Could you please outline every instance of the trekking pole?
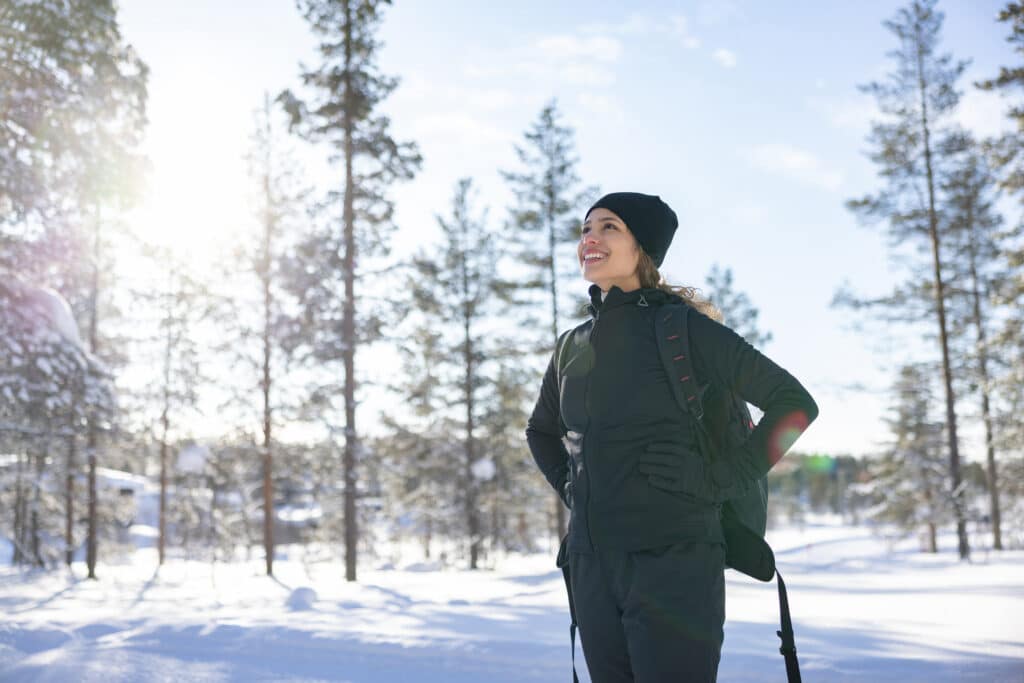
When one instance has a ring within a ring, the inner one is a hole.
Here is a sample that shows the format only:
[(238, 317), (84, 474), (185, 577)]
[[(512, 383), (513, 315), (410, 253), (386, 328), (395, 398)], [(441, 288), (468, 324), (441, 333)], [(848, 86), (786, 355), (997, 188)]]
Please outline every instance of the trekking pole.
[(776, 567), (780, 608), (781, 630), (776, 631), (782, 642), (780, 652), (785, 660), (788, 683), (801, 683), (801, 679), (796, 651), (795, 641), (785, 585), (781, 575)]

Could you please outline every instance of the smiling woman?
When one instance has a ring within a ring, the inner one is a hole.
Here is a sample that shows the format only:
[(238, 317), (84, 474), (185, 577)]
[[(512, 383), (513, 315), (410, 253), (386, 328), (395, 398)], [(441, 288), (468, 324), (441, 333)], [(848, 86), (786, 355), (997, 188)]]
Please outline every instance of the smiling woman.
[[(565, 573), (574, 620), (579, 626), (586, 663), (595, 682), (630, 680), (683, 680), (710, 683), (716, 680), (725, 618), (724, 563), (765, 581), (772, 577), (752, 564), (738, 564), (743, 546), (723, 514), (752, 500), (751, 514), (738, 518), (760, 551), (763, 545), (766, 473), (817, 416), (817, 405), (799, 382), (730, 329), (690, 306), (657, 272), (679, 225), (675, 212), (656, 195), (620, 191), (602, 197), (587, 211), (576, 250), (584, 279), (591, 282), (589, 320), (563, 333), (554, 349), (525, 436), (540, 471), (571, 510), (570, 524), (556, 560)], [(733, 410), (739, 398), (765, 411), (756, 428), (745, 411)]]
[(640, 287), (637, 266), (640, 250), (636, 241), (621, 219), (610, 210), (605, 208), (596, 208), (588, 216), (582, 227), (577, 251), (584, 278), (599, 285), (603, 291), (607, 291), (611, 286), (616, 285), (627, 292)]

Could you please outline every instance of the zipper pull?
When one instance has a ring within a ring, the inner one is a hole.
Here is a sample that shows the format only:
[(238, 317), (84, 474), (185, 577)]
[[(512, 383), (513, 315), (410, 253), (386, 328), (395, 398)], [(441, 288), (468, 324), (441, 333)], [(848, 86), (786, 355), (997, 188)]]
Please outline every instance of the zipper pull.
[(640, 298), (637, 304), (638, 306), (643, 307), (648, 307), (649, 305), (644, 296), (641, 294)]

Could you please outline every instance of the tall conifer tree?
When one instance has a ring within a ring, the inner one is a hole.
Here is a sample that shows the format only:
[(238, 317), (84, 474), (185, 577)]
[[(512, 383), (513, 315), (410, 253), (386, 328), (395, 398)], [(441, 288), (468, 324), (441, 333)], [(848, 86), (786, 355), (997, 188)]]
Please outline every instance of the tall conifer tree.
[[(544, 106), (537, 119), (525, 133), (523, 144), (514, 147), (522, 170), (502, 172), (513, 193), (515, 202), (510, 210), (509, 223), (520, 237), (512, 246), (519, 271), (514, 282), (505, 283), (500, 291), (508, 303), (526, 307), (525, 327), (542, 332), (527, 340), (529, 351), (542, 355), (551, 354), (563, 322), (564, 311), (560, 309), (560, 284), (578, 270), (572, 246), (577, 240), (585, 201), (597, 199), (594, 188), (581, 188), (577, 167), (579, 160), (575, 153), (574, 130), (562, 123), (556, 100), (552, 100)], [(565, 507), (558, 495), (553, 495), (558, 533), (566, 527)], [(550, 316), (534, 314), (544, 306), (549, 308)]]
[(294, 382), (289, 381), (287, 369), (292, 360), (292, 351), (303, 332), (294, 290), (300, 289), (307, 264), (295, 257), (294, 249), (308, 232), (306, 223), (310, 191), (302, 178), (302, 170), (278, 125), (280, 113), (274, 110), (270, 97), (266, 94), (263, 105), (256, 111), (247, 160), (253, 200), (255, 225), (250, 239), (241, 240), (231, 258), (224, 259), (224, 278), (238, 286), (233, 309), (219, 324), (224, 331), (219, 349), (231, 365), (233, 380), (228, 403), (235, 407), (247, 431), (257, 428), (262, 483), (263, 539), (266, 573), (272, 575), (275, 550), (274, 484), (278, 467), (277, 454), (284, 446), (278, 441), (276, 427), (297, 417)]
[(943, 459), (943, 424), (931, 416), (934, 394), (931, 388), (932, 372), (926, 367), (907, 365), (900, 368), (899, 376), (893, 385), (894, 399), (890, 416), (885, 419), (891, 431), (892, 439), (885, 451), (871, 461), (868, 467), (871, 480), (858, 488), (873, 502), (868, 514), (877, 520), (894, 523), (908, 532), (927, 530), (927, 551), (937, 553), (937, 527), (950, 517), (949, 499), (943, 493), (945, 474)]
[(962, 387), (979, 398), (986, 456), (986, 472), (994, 549), (1002, 549), (1001, 514), (996, 454), (995, 375), (1018, 360), (1005, 353), (1005, 349), (993, 344), (993, 327), (997, 317), (1020, 317), (1020, 312), (999, 306), (999, 295), (1013, 279), (1013, 271), (1006, 269), (1001, 255), (1006, 245), (1001, 218), (995, 211), (993, 200), (998, 180), (978, 144), (968, 136), (965, 151), (942, 181), (951, 241), (950, 311), (953, 328), (953, 342), (962, 348), (956, 374)]
[[(996, 164), (1003, 172), (1001, 183), (1007, 190), (1020, 195), (1020, 199), (1024, 203), (1024, 130), (1024, 102), (1019, 101), (1006, 112), (1016, 125), (1016, 130), (1001, 136), (989, 143)], [(1010, 2), (997, 14), (997, 21), (1010, 23), (1010, 34), (1005, 40), (1013, 45), (1013, 51), (1019, 55), (1024, 56), (1024, 2)], [(1020, 91), (1024, 89), (1024, 63), (1011, 66), (1002, 66), (997, 77), (974, 83), (982, 90)]]
[(944, 242), (939, 181), (944, 167), (951, 163), (963, 145), (959, 132), (947, 123), (960, 97), (955, 85), (968, 63), (954, 62), (950, 55), (938, 53), (943, 14), (935, 9), (935, 0), (914, 0), (883, 24), (898, 38), (898, 48), (888, 53), (894, 61), (894, 69), (887, 80), (861, 86), (861, 90), (874, 96), (886, 120), (873, 122), (868, 140), (872, 147), (870, 158), (877, 164), (885, 185), (875, 194), (846, 203), (864, 221), (885, 221), (893, 247), (909, 241), (917, 243), (930, 252), (930, 276), (918, 282), (908, 298), (905, 291), (891, 302), (921, 301), (923, 293), (930, 294), (939, 344), (944, 390), (949, 459), (950, 490), (953, 497), (960, 558), (968, 558), (969, 551), (961, 481), (960, 448), (946, 306), (946, 260), (950, 257), (948, 244)]
[(473, 216), (470, 179), (462, 179), (457, 183), (450, 216), (437, 219), (443, 238), (436, 254), (422, 253), (414, 260), (415, 274), (410, 289), (418, 306), (433, 324), (441, 326), (440, 351), (443, 366), (437, 373), (442, 392), (447, 398), (444, 421), (450, 428), (445, 430), (460, 454), (450, 471), (457, 483), (456, 490), (462, 512), (464, 534), (469, 546), (469, 567), (478, 569), (484, 532), (480, 498), (481, 482), (493, 476), (494, 464), (489, 455), (481, 424), (485, 404), (494, 394), (488, 367), (490, 351), (486, 326), (491, 303), (495, 295), (494, 259), (494, 235), (487, 230), (486, 216)]
[[(1002, 371), (993, 380), (1003, 409), (994, 417), (997, 424), (996, 445), (1004, 453), (1017, 453), (1016, 461), (1007, 461), (1006, 465), (1020, 471), (1024, 460), (1024, 422), (1020, 418), (1024, 401), (1024, 316), (1024, 245), (1024, 221), (1018, 219), (1010, 222), (1002, 234), (1002, 246), (999, 257), (1000, 267), (1008, 275), (997, 293), (995, 302), (1009, 312), (992, 338), (990, 347), (997, 350), (1004, 359)], [(1024, 89), (1024, 65), (1019, 61), (1015, 64), (1001, 67), (996, 77), (975, 84), (985, 90), (998, 90), (1007, 95), (1015, 92), (1017, 96), (1007, 113), (1014, 125), (1014, 130), (986, 143), (986, 147), (1000, 175), (1000, 185), (1024, 204), (1024, 100), (1020, 97)], [(1009, 24), (1010, 34), (1006, 39), (1018, 56), (1024, 55), (1024, 2), (1008, 2), (998, 15), (998, 20)], [(1011, 478), (1003, 476), (1000, 481), (1009, 489), (1017, 488)]]
[[(319, 40), (320, 66), (302, 71), (302, 82), (312, 94), (307, 100), (289, 90), (277, 97), (289, 115), (292, 128), (309, 141), (326, 143), (331, 148), (331, 161), (341, 166), (340, 188), (328, 193), (327, 208), (341, 211), (334, 226), (337, 238), (318, 246), (334, 250), (309, 264), (326, 288), (340, 287), (342, 291), (332, 291), (329, 298), (307, 299), (320, 306), (310, 312), (319, 325), (311, 340), (316, 358), (329, 362), (341, 361), (344, 368), (344, 504), (346, 580), (357, 580), (357, 546), (359, 535), (357, 517), (357, 459), (360, 449), (356, 418), (356, 388), (355, 361), (357, 346), (379, 339), (382, 313), (362, 308), (362, 316), (357, 316), (357, 285), (363, 259), (388, 255), (388, 238), (393, 229), (393, 204), (386, 193), (392, 182), (411, 178), (422, 162), (415, 144), (397, 142), (390, 134), (390, 120), (377, 112), (378, 106), (398, 85), (397, 79), (380, 74), (375, 63), (381, 44), (374, 38), (385, 2), (377, 0), (299, 0), (298, 5)], [(334, 318), (340, 300), (341, 319)]]

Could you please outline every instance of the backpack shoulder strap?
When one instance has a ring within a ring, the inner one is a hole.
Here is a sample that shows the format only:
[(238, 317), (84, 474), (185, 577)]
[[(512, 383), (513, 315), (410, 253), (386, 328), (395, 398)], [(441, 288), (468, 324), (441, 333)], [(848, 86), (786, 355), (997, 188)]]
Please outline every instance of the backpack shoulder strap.
[(655, 318), (655, 332), (657, 345), (662, 364), (669, 376), (669, 382), (674, 398), (682, 411), (694, 416), (699, 423), (703, 421), (703, 396), (707, 387), (699, 385), (694, 371), (688, 332), (688, 319), (691, 309), (686, 303), (674, 303), (661, 306)]

